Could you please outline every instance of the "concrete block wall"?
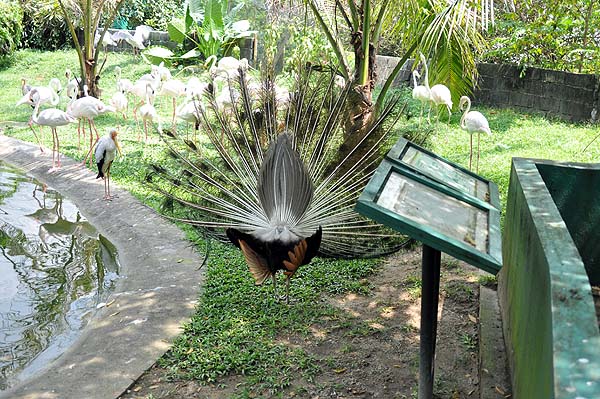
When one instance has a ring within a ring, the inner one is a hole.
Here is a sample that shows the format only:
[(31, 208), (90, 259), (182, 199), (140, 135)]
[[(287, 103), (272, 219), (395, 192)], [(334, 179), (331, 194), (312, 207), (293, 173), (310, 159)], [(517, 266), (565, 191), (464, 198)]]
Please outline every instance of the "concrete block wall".
[(596, 109), (596, 119), (599, 106), (599, 93), (600, 77), (594, 75), (580, 74), (536, 68), (527, 68), (521, 76), (521, 68), (517, 66), (481, 63), (477, 66), (480, 74), (478, 87), (473, 94), (474, 100), (479, 103), (497, 107), (510, 107), (526, 111), (541, 112), (548, 116), (557, 117), (570, 121), (577, 122), (588, 121), (592, 119), (593, 110)]

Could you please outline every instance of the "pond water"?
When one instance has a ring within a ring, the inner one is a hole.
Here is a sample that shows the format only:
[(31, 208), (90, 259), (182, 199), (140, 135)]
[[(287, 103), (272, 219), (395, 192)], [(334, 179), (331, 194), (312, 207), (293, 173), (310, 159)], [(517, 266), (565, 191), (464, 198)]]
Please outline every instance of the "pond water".
[(115, 248), (90, 225), (72, 203), (50, 187), (40, 183), (20, 171), (0, 162), (0, 391), (35, 373), (61, 354), (77, 337), (98, 307), (105, 300), (118, 275), (118, 265)]

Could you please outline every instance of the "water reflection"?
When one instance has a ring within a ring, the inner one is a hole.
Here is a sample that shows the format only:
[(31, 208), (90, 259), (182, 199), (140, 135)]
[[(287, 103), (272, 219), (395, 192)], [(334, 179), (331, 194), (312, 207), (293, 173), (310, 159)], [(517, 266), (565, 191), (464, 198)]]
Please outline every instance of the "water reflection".
[(105, 239), (82, 216), (74, 205), (55, 191), (20, 172), (0, 162), (0, 389), (4, 389), (14, 381), (19, 371), (19, 379), (33, 374), (65, 350), (75, 338), (88, 321), (98, 302), (104, 301), (118, 273), (115, 248)]

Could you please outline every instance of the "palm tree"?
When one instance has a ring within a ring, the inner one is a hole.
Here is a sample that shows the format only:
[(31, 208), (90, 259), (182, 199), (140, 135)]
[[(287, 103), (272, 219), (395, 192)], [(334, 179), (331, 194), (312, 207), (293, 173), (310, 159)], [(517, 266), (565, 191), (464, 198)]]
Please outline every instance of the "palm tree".
[[(475, 56), (484, 46), (484, 41), (478, 29), (486, 28), (493, 17), (493, 1), (485, 0), (481, 3), (467, 0), (416, 0), (402, 1), (384, 0), (377, 2), (373, 0), (337, 0), (326, 2), (315, 0), (306, 0), (321, 28), (332, 46), (340, 64), (339, 74), (352, 82), (353, 89), (348, 99), (347, 110), (348, 117), (344, 128), (349, 140), (359, 141), (382, 109), (390, 87), (405, 61), (418, 50), (429, 56), (431, 81), (442, 82), (451, 88), (456, 98), (468, 93), (473, 86), (476, 77)], [(384, 84), (377, 101), (373, 102), (373, 92), (376, 74), (375, 60), (382, 32), (386, 32), (402, 44), (404, 53), (400, 61)], [(350, 64), (340, 37), (344, 32), (337, 27), (345, 27), (354, 56), (354, 66)], [(352, 133), (360, 133), (351, 139)]]
[[(98, 70), (98, 62), (101, 44), (108, 27), (113, 23), (118, 10), (125, 0), (58, 0), (60, 6), (68, 25), (78, 57), (82, 79), (80, 83), (80, 91), (82, 91), (84, 84), (88, 86), (89, 94), (95, 97), (99, 97), (100, 93), (100, 89), (98, 85), (98, 78), (101, 68)], [(104, 24), (98, 46), (95, 46), (95, 36), (101, 21), (103, 15), (105, 15)], [(78, 39), (77, 29), (82, 30), (82, 42)]]

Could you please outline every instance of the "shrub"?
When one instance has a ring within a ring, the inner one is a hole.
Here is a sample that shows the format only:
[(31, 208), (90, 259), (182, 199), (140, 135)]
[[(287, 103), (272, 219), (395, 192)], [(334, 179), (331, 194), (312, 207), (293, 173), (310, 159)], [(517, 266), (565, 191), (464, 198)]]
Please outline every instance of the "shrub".
[(64, 18), (63, 14), (57, 1), (53, 0), (24, 0), (23, 5), (24, 16), (23, 20), (24, 26), (23, 47), (35, 48), (45, 50), (54, 50), (65, 47), (71, 44), (71, 36), (69, 32), (67, 23)]
[(600, 32), (598, 28), (600, 21), (600, 9), (591, 2), (580, 0), (571, 0), (563, 2), (549, 2), (538, 0), (525, 0), (515, 3), (513, 10), (509, 10), (499, 13), (496, 25), (490, 33), (490, 49), (484, 56), (484, 60), (490, 62), (519, 64), (524, 67), (531, 66), (575, 72), (600, 73)]
[(157, 30), (166, 30), (168, 24), (175, 15), (182, 14), (184, 9), (183, 4), (185, 0), (155, 0), (151, 1), (143, 0), (132, 0), (124, 3), (118, 12), (116, 20), (126, 22), (128, 29), (133, 29), (139, 25), (148, 25)]
[(0, 3), (0, 63), (4, 63), (12, 54), (20, 44), (22, 33), (22, 28), (23, 12), (18, 2), (12, 1)]

